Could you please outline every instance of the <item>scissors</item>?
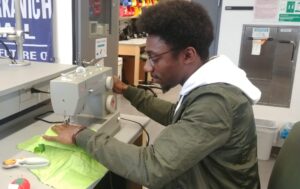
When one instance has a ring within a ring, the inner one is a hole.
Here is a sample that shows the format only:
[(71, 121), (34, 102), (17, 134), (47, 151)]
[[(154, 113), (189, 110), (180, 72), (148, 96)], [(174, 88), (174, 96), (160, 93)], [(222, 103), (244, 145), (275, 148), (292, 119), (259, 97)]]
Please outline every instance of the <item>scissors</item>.
[(32, 169), (44, 167), (49, 165), (49, 163), (50, 163), (48, 159), (40, 157), (30, 157), (28, 158), (10, 159), (3, 161), (2, 166), (3, 168), (7, 169), (15, 167), (24, 167)]

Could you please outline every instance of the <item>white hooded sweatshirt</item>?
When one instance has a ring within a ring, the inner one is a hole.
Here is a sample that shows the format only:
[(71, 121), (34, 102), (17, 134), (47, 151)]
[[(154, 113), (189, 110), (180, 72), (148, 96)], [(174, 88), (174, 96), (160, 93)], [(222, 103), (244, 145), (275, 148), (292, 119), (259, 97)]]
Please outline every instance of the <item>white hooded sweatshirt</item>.
[(253, 85), (247, 77), (245, 72), (234, 64), (229, 58), (223, 55), (212, 58), (189, 77), (182, 87), (180, 94), (180, 99), (175, 111), (176, 112), (180, 106), (183, 98), (192, 90), (200, 86), (216, 83), (225, 83), (230, 84), (239, 88), (251, 99), (253, 104), (257, 103), (261, 96), (261, 91), (257, 87)]

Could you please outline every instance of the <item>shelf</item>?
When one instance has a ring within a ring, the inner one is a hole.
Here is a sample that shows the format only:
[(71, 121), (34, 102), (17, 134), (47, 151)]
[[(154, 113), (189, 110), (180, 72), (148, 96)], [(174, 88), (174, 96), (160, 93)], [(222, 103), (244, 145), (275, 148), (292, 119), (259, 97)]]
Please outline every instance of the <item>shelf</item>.
[(138, 18), (138, 16), (128, 16), (124, 17), (119, 17), (119, 20), (128, 20)]

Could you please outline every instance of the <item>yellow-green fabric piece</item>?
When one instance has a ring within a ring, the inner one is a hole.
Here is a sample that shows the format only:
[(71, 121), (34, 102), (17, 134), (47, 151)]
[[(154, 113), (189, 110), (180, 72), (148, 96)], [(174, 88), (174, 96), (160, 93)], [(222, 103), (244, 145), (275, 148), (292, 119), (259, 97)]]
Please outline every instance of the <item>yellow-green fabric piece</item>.
[[(53, 142), (46, 141), (40, 136), (36, 136), (18, 145), (18, 148), (23, 150), (32, 152), (34, 153), (34, 149), (40, 145), (38, 144), (45, 144), (45, 151), (36, 153), (38, 155), (46, 158), (50, 161), (50, 165), (46, 167), (37, 169), (30, 169), (40, 180), (42, 182), (57, 189), (67, 189), (65, 188), (80, 189), (87, 188), (96, 181), (102, 178), (106, 174), (108, 170), (102, 165), (94, 159), (83, 150), (75, 145), (65, 145)], [(56, 135), (51, 129), (47, 129), (46, 135)]]

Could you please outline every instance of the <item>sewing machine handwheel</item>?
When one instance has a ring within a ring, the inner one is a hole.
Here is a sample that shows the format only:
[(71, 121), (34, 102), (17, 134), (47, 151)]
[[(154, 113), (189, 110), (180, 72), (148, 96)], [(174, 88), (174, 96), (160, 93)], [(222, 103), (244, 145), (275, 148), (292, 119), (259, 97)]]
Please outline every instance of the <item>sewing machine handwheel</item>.
[(108, 90), (112, 90), (113, 88), (113, 78), (110, 76), (109, 75), (106, 79), (106, 87)]
[(116, 97), (113, 95), (108, 95), (106, 101), (106, 108), (109, 113), (112, 113), (116, 111), (117, 105)]

